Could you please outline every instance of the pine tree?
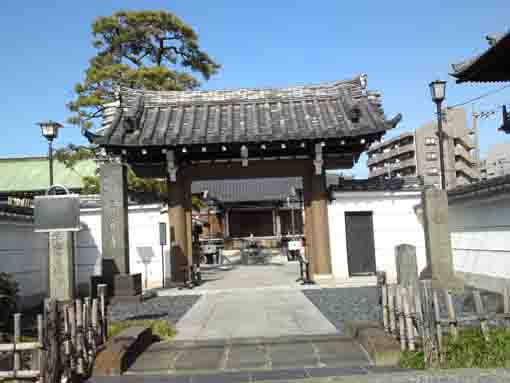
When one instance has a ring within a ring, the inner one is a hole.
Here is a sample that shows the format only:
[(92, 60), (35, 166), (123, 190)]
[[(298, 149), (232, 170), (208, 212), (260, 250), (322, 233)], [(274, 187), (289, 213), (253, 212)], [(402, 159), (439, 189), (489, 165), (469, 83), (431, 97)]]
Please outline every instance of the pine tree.
[(98, 18), (92, 25), (93, 45), (99, 52), (91, 59), (83, 81), (75, 86), (76, 98), (67, 105), (74, 114), (68, 121), (87, 129), (92, 127), (94, 119), (101, 117), (105, 104), (114, 101), (114, 85), (125, 86), (138, 89), (157, 90), (190, 90), (199, 87), (200, 83), (192, 74), (197, 73), (206, 80), (216, 73), (220, 67), (208, 54), (199, 47), (197, 34), (174, 14), (164, 11), (120, 11), (110, 16)]
[[(99, 51), (91, 59), (83, 81), (75, 85), (76, 98), (67, 104), (73, 114), (67, 121), (84, 129), (94, 128), (94, 121), (101, 118), (106, 104), (115, 101), (115, 86), (124, 86), (137, 89), (158, 90), (174, 90), (178, 91), (195, 89), (201, 85), (194, 73), (207, 80), (219, 70), (220, 66), (204, 51), (199, 46), (197, 32), (169, 11), (148, 11), (119, 11), (110, 16), (100, 17), (92, 24), (93, 45)], [(166, 182), (138, 178), (131, 170), (128, 175), (128, 189), (136, 193), (150, 192), (164, 197), (166, 191)], [(77, 161), (95, 157), (93, 148), (69, 144), (66, 148), (58, 150), (56, 154), (57, 159), (72, 168)], [(99, 193), (99, 178), (90, 176), (83, 179), (85, 193)], [(200, 204), (194, 199), (195, 208)]]

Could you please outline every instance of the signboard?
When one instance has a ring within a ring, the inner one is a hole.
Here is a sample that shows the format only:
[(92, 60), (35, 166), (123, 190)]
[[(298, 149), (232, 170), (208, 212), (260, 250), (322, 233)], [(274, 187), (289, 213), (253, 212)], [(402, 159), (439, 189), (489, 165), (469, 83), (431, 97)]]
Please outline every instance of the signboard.
[(69, 194), (67, 195), (56, 195), (36, 196), (34, 199), (34, 220), (35, 232), (70, 231), (77, 231), (81, 230), (80, 223), (80, 202), (79, 195), (75, 194)]
[(163, 246), (167, 245), (167, 234), (166, 223), (164, 222), (160, 222), (159, 225), (159, 233), (160, 245)]

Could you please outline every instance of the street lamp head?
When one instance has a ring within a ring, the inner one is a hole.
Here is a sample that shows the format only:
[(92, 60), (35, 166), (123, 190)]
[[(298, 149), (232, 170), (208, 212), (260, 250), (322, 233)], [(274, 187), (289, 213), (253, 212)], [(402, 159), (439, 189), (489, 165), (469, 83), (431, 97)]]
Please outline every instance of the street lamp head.
[(42, 135), (50, 142), (57, 138), (58, 134), (58, 130), (63, 127), (62, 125), (56, 122), (50, 120), (48, 121), (38, 123), (39, 127), (40, 125)]
[(441, 103), (445, 98), (446, 81), (436, 80), (434, 81), (433, 81), (429, 84), (431, 95), (433, 102), (437, 103)]

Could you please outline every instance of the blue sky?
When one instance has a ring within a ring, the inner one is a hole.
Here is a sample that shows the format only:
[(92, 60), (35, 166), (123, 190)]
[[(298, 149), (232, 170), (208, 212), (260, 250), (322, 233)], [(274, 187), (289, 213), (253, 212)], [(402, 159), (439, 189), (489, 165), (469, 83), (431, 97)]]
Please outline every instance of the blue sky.
[[(198, 32), (201, 46), (223, 66), (220, 73), (202, 86), (207, 89), (241, 87), (281, 86), (348, 79), (360, 73), (367, 73), (369, 88), (383, 92), (383, 104), (388, 117), (401, 112), (404, 118), (399, 128), (387, 136), (414, 129), (434, 117), (434, 106), (430, 100), (428, 83), (435, 78), (448, 79), (447, 104), (452, 105), (498, 88), (502, 84), (482, 85), (457, 85), (448, 74), (451, 64), (482, 51), (487, 47), (484, 37), (487, 33), (509, 30), (509, 0), (462, 1), (458, 0), (398, 1), (359, 0), (355, 2), (326, 0), (304, 1), (274, 1), (259, 0), (254, 2), (218, 0), (213, 2), (193, 0), (173, 1), (146, 0), (142, 1), (101, 1), (27, 0), (23, 1), (1, 0), (0, 5), (0, 34), (3, 43), (0, 82), (2, 89), (0, 108), (0, 127), (4, 133), (0, 145), (0, 157), (45, 154), (47, 146), (35, 123), (46, 118), (64, 122), (69, 115), (65, 104), (73, 98), (73, 85), (82, 79), (89, 59), (94, 53), (91, 43), (90, 25), (96, 17), (108, 15), (119, 9), (164, 9), (175, 13)], [(495, 131), (501, 120), (499, 113), (494, 119), (480, 122), (480, 139), (482, 155), (490, 143), (510, 141), (510, 137)], [(510, 88), (478, 102), (476, 108), (487, 111), (504, 103), (510, 104)], [(85, 143), (77, 128), (65, 127), (56, 144)], [(363, 158), (354, 171), (359, 176), (367, 175)]]

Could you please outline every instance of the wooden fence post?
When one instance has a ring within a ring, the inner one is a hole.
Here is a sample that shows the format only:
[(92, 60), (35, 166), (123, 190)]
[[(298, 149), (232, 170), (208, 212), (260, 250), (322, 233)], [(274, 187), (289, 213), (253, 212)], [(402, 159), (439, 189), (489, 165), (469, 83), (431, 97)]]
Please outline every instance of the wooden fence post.
[(453, 299), (451, 293), (451, 292), (446, 289), (444, 291), (448, 314), (448, 318), (450, 333), (456, 341), (458, 338), (458, 333), (457, 320), (455, 310), (453, 303)]
[(44, 328), (43, 315), (38, 313), (37, 318), (37, 330), (39, 347), (38, 351), (39, 377), (39, 383), (45, 383), (45, 360), (44, 337)]
[(400, 338), (401, 350), (404, 351), (406, 350), (406, 340), (405, 325), (405, 321), (402, 304), (402, 288), (398, 285), (397, 284), (395, 298), (396, 296), (396, 303), (398, 318), (398, 322)]
[(108, 335), (108, 326), (107, 309), (106, 305), (107, 293), (107, 287), (109, 287), (105, 284), (98, 284), (97, 288), (99, 297), (100, 297), (100, 315), (101, 319), (102, 331), (101, 331), (103, 339), (103, 343), (106, 343)]
[(21, 370), (21, 358), (20, 351), (17, 350), (17, 346), (21, 343), (21, 313), (14, 313), (14, 333), (13, 346), (14, 350), (13, 351), (13, 365), (14, 377), (16, 377), (19, 370)]
[(60, 382), (62, 369), (61, 363), (60, 352), (61, 339), (59, 310), (57, 301), (52, 299), (47, 301), (47, 308), (46, 329), (45, 334), (46, 332), (48, 346), (47, 353), (47, 365), (45, 381), (49, 383)]
[(395, 293), (396, 289), (396, 285), (392, 284), (393, 285), (388, 285), (388, 305), (389, 313), (390, 329), (391, 335), (392, 333), (395, 337), (397, 336), (396, 315), (396, 295)]
[(473, 293), (475, 308), (477, 315), (480, 321), (481, 330), (484, 337), (487, 342), (489, 338), (489, 332), (487, 320), (487, 316), (484, 310), (484, 309), (480, 293), (478, 290), (474, 290)]
[(438, 295), (437, 290), (433, 290), (433, 297), (434, 313), (434, 317), (435, 321), (438, 350), (440, 355), (442, 355), (442, 330), (440, 318), (440, 308)]
[(415, 344), (414, 331), (409, 302), (408, 293), (408, 289), (404, 287), (401, 289), (402, 299), (402, 303), (404, 315), (405, 325), (407, 329), (406, 333), (407, 335), (407, 341), (408, 347), (410, 351), (415, 351)]
[(510, 329), (510, 286), (506, 286), (504, 289), (503, 297), (504, 307), (504, 311), (505, 323), (507, 328)]
[(385, 283), (381, 286), (383, 313), (383, 323), (385, 332), (388, 333), (390, 332), (389, 323), (389, 316), (388, 295), (388, 287)]

